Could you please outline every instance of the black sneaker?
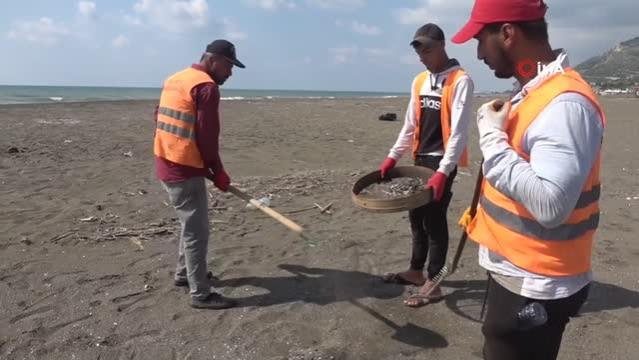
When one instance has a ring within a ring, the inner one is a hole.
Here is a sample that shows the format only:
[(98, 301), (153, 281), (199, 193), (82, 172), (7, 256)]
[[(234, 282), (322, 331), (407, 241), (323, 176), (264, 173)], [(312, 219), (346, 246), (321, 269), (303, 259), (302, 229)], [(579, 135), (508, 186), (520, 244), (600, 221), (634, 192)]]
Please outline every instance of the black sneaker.
[(191, 303), (191, 307), (198, 309), (215, 309), (215, 310), (231, 308), (237, 306), (237, 301), (233, 299), (227, 298), (217, 293), (211, 293), (206, 299), (202, 300), (194, 299), (192, 297)]
[[(189, 287), (189, 284), (187, 279), (185, 278), (186, 279), (175, 280), (174, 278), (174, 286), (179, 287)], [(209, 271), (207, 274), (207, 279), (211, 282), (218, 279), (217, 277), (213, 276), (212, 272)]]

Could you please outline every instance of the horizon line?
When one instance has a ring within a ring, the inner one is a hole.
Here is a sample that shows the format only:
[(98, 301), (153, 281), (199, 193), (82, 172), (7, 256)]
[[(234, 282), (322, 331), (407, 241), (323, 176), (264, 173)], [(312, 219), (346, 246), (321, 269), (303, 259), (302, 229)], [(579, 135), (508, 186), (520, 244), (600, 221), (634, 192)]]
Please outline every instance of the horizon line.
[[(386, 91), (378, 90), (374, 91), (366, 90), (367, 91), (359, 90), (342, 90), (308, 89), (298, 89), (256, 88), (252, 89), (244, 88), (230, 88), (226, 87), (222, 90), (245, 91), (291, 91), (314, 92), (352, 93), (361, 93), (384, 94), (388, 93), (393, 94), (410, 95), (410, 91)], [(137, 86), (118, 86), (96, 85), (44, 85), (22, 84), (0, 84), (0, 86), (13, 87), (57, 87), (80, 88), (106, 88), (129, 89), (138, 89), (161, 90), (161, 87)], [(498, 93), (510, 91), (510, 90), (494, 90), (488, 90), (476, 91), (477, 94), (488, 93)]]
[[(250, 91), (302, 91), (333, 92), (349, 92), (372, 93), (395, 93), (399, 94), (410, 93), (406, 91), (390, 91), (378, 90), (374, 91), (366, 90), (336, 90), (314, 89), (295, 89), (261, 88), (238, 88), (224, 87), (223, 89), (229, 90)], [(162, 87), (140, 86), (123, 86), (101, 85), (55, 85), (45, 84), (41, 85), (27, 84), (0, 84), (0, 86), (15, 87), (68, 87), (75, 88), (73, 87), (82, 88), (114, 88), (137, 89), (162, 89)]]

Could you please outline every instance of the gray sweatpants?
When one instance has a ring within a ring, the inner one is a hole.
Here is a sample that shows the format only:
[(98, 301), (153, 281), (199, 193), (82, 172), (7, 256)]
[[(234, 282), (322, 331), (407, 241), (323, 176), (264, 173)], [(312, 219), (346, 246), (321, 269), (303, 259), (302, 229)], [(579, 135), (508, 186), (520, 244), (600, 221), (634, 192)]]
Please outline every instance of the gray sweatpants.
[(179, 241), (178, 258), (175, 276), (176, 280), (188, 279), (191, 296), (196, 299), (203, 300), (210, 294), (210, 283), (207, 277), (207, 258), (209, 231), (207, 192), (204, 177), (195, 177), (184, 181), (175, 183), (162, 183), (169, 195), (170, 202), (175, 209), (181, 225), (181, 231)]

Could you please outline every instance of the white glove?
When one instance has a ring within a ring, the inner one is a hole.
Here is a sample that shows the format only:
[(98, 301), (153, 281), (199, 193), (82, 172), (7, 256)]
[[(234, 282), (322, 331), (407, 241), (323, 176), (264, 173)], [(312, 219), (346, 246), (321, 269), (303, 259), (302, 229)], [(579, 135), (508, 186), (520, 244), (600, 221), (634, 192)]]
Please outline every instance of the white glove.
[(494, 100), (484, 104), (477, 110), (477, 123), (479, 134), (479, 140), (480, 146), (484, 159), (489, 159), (509, 147), (507, 140), (507, 135), (504, 130), (505, 123), (510, 110), (510, 102), (506, 102), (498, 111), (494, 109), (503, 103), (499, 100)]

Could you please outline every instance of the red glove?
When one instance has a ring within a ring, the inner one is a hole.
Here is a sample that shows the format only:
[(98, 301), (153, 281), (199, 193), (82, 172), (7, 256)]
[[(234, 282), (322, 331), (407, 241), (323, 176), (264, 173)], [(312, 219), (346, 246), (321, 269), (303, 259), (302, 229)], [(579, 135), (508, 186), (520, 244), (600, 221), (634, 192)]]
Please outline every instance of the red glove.
[(213, 180), (214, 184), (217, 188), (223, 192), (227, 191), (230, 184), (231, 180), (229, 176), (226, 172), (226, 171), (223, 169), (213, 175)]
[(395, 166), (396, 162), (397, 161), (390, 157), (387, 157), (380, 166), (381, 177), (385, 179), (387, 172)]
[(433, 197), (435, 201), (440, 201), (443, 195), (447, 180), (447, 175), (441, 172), (437, 171), (435, 174), (430, 177), (426, 184), (426, 188), (432, 188), (433, 193)]

